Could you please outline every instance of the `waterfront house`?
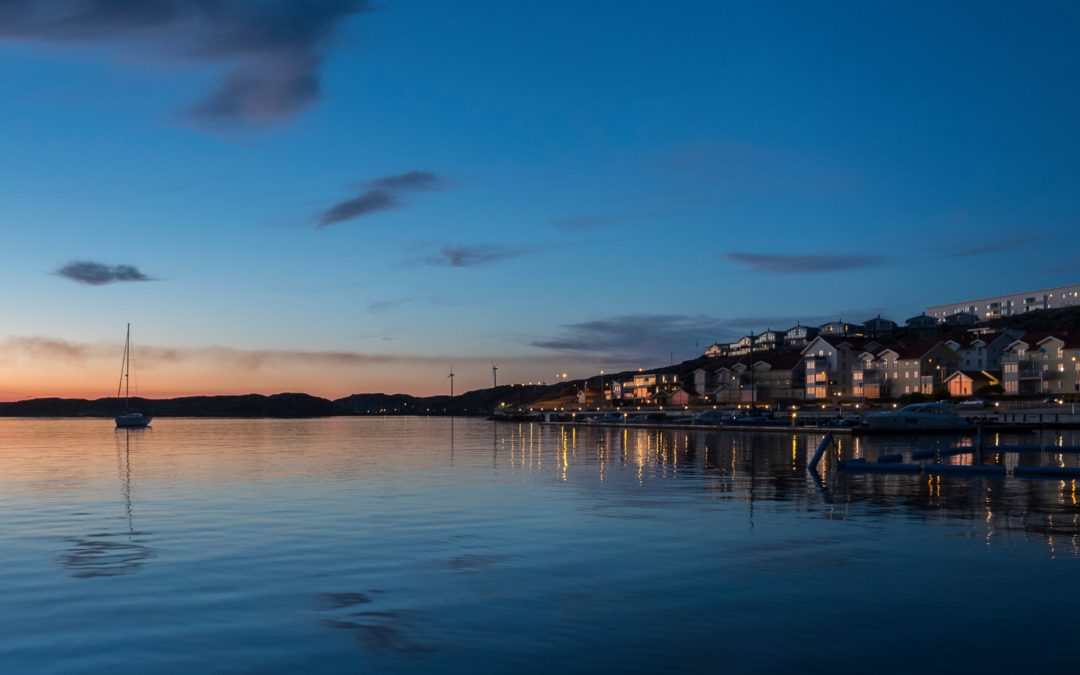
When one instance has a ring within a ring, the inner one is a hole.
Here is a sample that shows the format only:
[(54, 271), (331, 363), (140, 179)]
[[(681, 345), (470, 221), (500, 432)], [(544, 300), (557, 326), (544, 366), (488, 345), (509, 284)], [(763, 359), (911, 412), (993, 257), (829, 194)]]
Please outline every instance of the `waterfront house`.
[(754, 337), (754, 344), (755, 352), (759, 352), (770, 351), (776, 348), (782, 344), (783, 336), (780, 332), (769, 329)]
[(961, 327), (972, 326), (979, 322), (979, 318), (976, 314), (968, 312), (960, 312), (947, 315), (941, 322), (948, 327)]
[(892, 379), (895, 383), (894, 391), (889, 395), (896, 396), (912, 393), (919, 393), (925, 395), (932, 395), (937, 387), (942, 385), (947, 374), (957, 369), (959, 360), (956, 352), (942, 341), (931, 340), (909, 344), (896, 350), (895, 362), (891, 369)]
[(887, 337), (893, 333), (897, 328), (896, 322), (883, 318), (879, 315), (874, 318), (865, 321), (863, 325), (865, 333), (868, 337)]
[(956, 369), (959, 360), (955, 351), (945, 342), (939, 340), (912, 343), (904, 345), (892, 345), (874, 350), (865, 350), (859, 354), (853, 366), (852, 377), (852, 395), (870, 399), (881, 398), (891, 398), (911, 394), (931, 395), (944, 382), (946, 375)]
[(945, 378), (945, 383), (952, 397), (968, 397), (972, 396), (988, 387), (1000, 384), (1000, 374), (984, 371), (957, 370)]
[(693, 397), (690, 392), (683, 389), (678, 389), (671, 391), (665, 391), (659, 392), (656, 396), (656, 402), (661, 405), (680, 406), (684, 406), (688, 405)]
[(807, 343), (818, 335), (818, 328), (809, 326), (804, 326), (797, 324), (796, 326), (786, 331), (784, 334), (783, 342), (785, 346), (797, 347), (800, 348), (805, 347)]
[(703, 356), (714, 358), (723, 357), (728, 355), (730, 351), (730, 345), (723, 343), (715, 343), (706, 348)]
[(734, 342), (730, 343), (729, 348), (729, 356), (743, 356), (750, 353), (754, 345), (754, 338), (748, 335), (744, 335)]
[(698, 368), (691, 372), (691, 382), (689, 382), (691, 392), (697, 396), (703, 398), (710, 398), (716, 388), (718, 381), (718, 374), (721, 368)]
[(1018, 337), (1019, 331), (1008, 332), (982, 331), (972, 331), (965, 336), (952, 338), (946, 341), (956, 352), (959, 358), (959, 369), (967, 371), (1000, 371), (1002, 356), (1006, 348)]
[(671, 373), (636, 373), (630, 380), (612, 383), (612, 390), (619, 392), (618, 400), (650, 404), (655, 403), (657, 395), (662, 392), (670, 392), (680, 387), (678, 375)]
[(715, 385), (711, 393), (711, 399), (718, 403), (742, 403), (742, 394), (749, 381), (746, 364), (740, 362), (717, 369), (715, 376)]
[(827, 336), (819, 334), (805, 346), (801, 353), (805, 363), (805, 399), (829, 399), (852, 395), (852, 377), (859, 355), (865, 351), (872, 351), (881, 346), (878, 342), (865, 338)]
[(1005, 395), (1080, 394), (1080, 333), (1064, 331), (1053, 333), (1029, 333), (1011, 343), (1002, 357), (1002, 384)]
[(822, 324), (819, 328), (819, 335), (830, 336), (849, 336), (856, 337), (864, 335), (864, 328), (862, 325), (849, 323), (839, 320)]
[(805, 398), (805, 364), (801, 353), (789, 353), (769, 356), (755, 361), (753, 365), (753, 385), (757, 391), (755, 400), (759, 402), (774, 402), (780, 400), (791, 400)]

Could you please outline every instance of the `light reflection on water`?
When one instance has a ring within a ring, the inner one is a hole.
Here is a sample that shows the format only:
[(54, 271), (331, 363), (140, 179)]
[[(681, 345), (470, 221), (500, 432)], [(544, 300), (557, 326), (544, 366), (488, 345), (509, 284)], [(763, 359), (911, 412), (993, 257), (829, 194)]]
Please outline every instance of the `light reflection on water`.
[[(180, 672), (355, 671), (477, 672), (618, 670), (623, 672), (827, 670), (833, 672), (904, 672), (949, 664), (961, 670), (1000, 670), (1067, 665), (1080, 559), (1080, 513), (1074, 481), (952, 476), (845, 474), (836, 470), (836, 459), (963, 445), (969, 441), (941, 437), (872, 439), (841, 436), (822, 464), (820, 484), (805, 469), (821, 436), (505, 424), (446, 418), (340, 418), (320, 420), (158, 420), (152, 431), (116, 432), (103, 420), (0, 420), (0, 588), (0, 672)], [(1051, 450), (1042, 454), (987, 458), (992, 462), (1077, 466), (1078, 456)], [(998, 443), (1077, 444), (1075, 432), (994, 439)], [(1017, 649), (992, 649), (1004, 630)], [(944, 461), (971, 462), (964, 454)]]

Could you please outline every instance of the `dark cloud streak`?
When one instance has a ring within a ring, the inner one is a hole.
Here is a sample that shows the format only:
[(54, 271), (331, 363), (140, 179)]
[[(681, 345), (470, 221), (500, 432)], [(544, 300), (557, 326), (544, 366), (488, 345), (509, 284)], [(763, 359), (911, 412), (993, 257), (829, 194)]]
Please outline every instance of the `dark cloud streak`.
[(116, 265), (112, 266), (92, 261), (74, 261), (56, 270), (58, 275), (81, 284), (92, 285), (103, 285), (118, 282), (136, 282), (151, 281), (151, 279), (134, 266), (128, 265)]
[(597, 355), (623, 361), (666, 362), (670, 351), (683, 354), (700, 340), (708, 340), (724, 327), (720, 321), (701, 315), (662, 315), (640, 314), (597, 319), (563, 326), (561, 335), (532, 341), (532, 345), (539, 348), (569, 353)]
[(963, 248), (959, 248), (942, 253), (940, 258), (958, 258), (971, 257), (1009, 251), (1014, 251), (1046, 238), (1046, 235), (1029, 235), (1013, 237)]
[(395, 190), (432, 190), (440, 187), (442, 182), (439, 177), (430, 172), (422, 171), (410, 171), (403, 174), (387, 176), (369, 182), (368, 185), (376, 189)]
[(356, 197), (338, 203), (328, 209), (318, 217), (317, 227), (322, 228), (338, 223), (354, 219), (372, 213), (396, 207), (397, 202), (392, 194), (388, 191), (379, 189), (367, 191)]
[(878, 256), (837, 254), (790, 255), (774, 254), (760, 254), (741, 252), (728, 252), (724, 257), (760, 271), (781, 274), (816, 274), (876, 267), (887, 263), (887, 259)]
[(188, 109), (188, 118), (201, 125), (215, 127), (238, 122), (268, 122), (289, 118), (315, 102), (320, 97), (320, 73), (324, 50), (338, 27), (348, 17), (370, 9), (368, 0), (283, 0), (259, 2), (244, 0), (0, 0), (0, 39), (61, 43), (120, 43), (139, 52), (169, 59), (225, 66), (226, 76), (210, 96)]
[(400, 206), (400, 193), (414, 191), (430, 191), (442, 187), (442, 180), (433, 173), (424, 171), (410, 171), (402, 174), (386, 176), (369, 181), (363, 184), (367, 188), (356, 197), (339, 202), (320, 214), (316, 220), (316, 227), (320, 229), (335, 224), (351, 220), (376, 212)]
[(495, 244), (483, 244), (470, 246), (442, 246), (438, 252), (424, 258), (424, 263), (433, 266), (464, 268), (480, 267), (522, 256), (530, 253), (531, 249), (520, 247), (513, 247)]

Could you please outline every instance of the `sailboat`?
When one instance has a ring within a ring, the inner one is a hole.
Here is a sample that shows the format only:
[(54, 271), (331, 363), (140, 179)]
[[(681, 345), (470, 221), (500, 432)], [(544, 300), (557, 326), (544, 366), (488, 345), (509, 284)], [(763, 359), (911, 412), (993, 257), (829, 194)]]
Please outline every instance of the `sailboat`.
[(130, 322), (128, 324), (120, 382), (118, 386), (117, 398), (119, 402), (121, 389), (124, 393), (124, 401), (123, 412), (117, 415), (115, 419), (117, 428), (145, 428), (149, 426), (152, 417), (130, 409), (130, 386), (129, 379), (130, 357)]

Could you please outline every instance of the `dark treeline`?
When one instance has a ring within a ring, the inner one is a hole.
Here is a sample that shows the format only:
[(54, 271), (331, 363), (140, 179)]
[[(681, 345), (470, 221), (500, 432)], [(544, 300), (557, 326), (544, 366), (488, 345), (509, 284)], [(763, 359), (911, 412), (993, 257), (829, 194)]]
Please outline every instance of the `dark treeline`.
[[(215, 396), (198, 396), (167, 399), (131, 398), (130, 408), (157, 417), (272, 417), (277, 418), (380, 414), (433, 415), (485, 415), (498, 408), (501, 403), (516, 407), (573, 389), (581, 382), (568, 382), (555, 385), (513, 386), (509, 385), (473, 391), (456, 396), (417, 397), (403, 394), (355, 394), (335, 401), (300, 393), (284, 393), (267, 396), (258, 394)], [(15, 417), (111, 417), (120, 412), (121, 403), (115, 398), (83, 399), (41, 398), (0, 404), (0, 416)]]

